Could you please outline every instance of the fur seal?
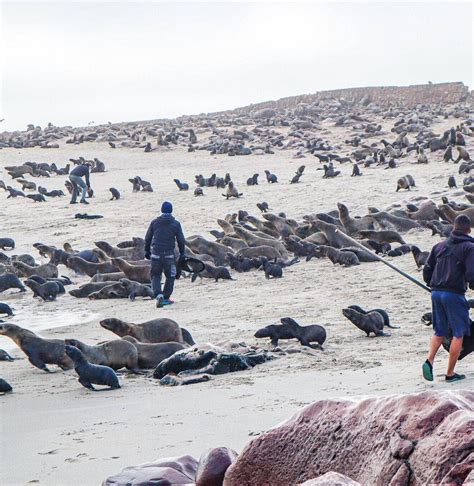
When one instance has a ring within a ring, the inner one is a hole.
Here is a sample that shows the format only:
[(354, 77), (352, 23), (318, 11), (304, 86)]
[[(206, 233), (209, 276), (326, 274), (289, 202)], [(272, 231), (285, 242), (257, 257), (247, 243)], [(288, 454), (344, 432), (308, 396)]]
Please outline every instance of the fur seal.
[(0, 293), (6, 290), (14, 288), (18, 289), (22, 292), (26, 292), (26, 289), (20, 280), (15, 274), (11, 273), (7, 273), (0, 275)]
[(351, 266), (360, 265), (360, 260), (354, 252), (350, 251), (343, 251), (333, 247), (325, 245), (320, 245), (318, 246), (314, 246), (311, 251), (306, 258), (306, 261), (310, 261), (312, 257), (320, 258), (323, 256), (327, 257), (333, 264), (339, 264), (347, 267)]
[(128, 292), (128, 296), (131, 301), (134, 301), (136, 297), (145, 297), (143, 298), (149, 297), (153, 299), (154, 297), (151, 287), (130, 280), (125, 278), (119, 280), (120, 284), (125, 288), (126, 288)]
[(119, 200), (121, 196), (120, 192), (116, 189), (117, 188), (112, 187), (108, 189), (110, 191), (112, 196), (110, 200), (110, 201), (115, 200)]
[(116, 246), (115, 247), (105, 241), (96, 241), (94, 244), (108, 256), (112, 258), (116, 257), (119, 258), (123, 258), (129, 261), (136, 261), (143, 260), (145, 256), (144, 245), (134, 245), (127, 247), (123, 248)]
[(46, 199), (43, 194), (28, 194), (26, 197), (34, 201), (35, 202), (46, 202)]
[(9, 317), (14, 315), (13, 312), (12, 308), (9, 305), (4, 303), (0, 303), (0, 314), (5, 315)]
[(268, 170), (265, 170), (266, 178), (268, 183), (275, 184), (273, 183), (278, 183), (278, 179), (276, 175), (272, 173)]
[(194, 191), (194, 196), (196, 197), (200, 196), (204, 196), (204, 193), (202, 188), (200, 187), (196, 187)]
[(378, 231), (362, 230), (359, 231), (359, 235), (366, 239), (368, 239), (382, 243), (392, 243), (396, 242), (402, 244), (407, 244), (404, 240), (396, 231), (384, 230)]
[(411, 246), (407, 244), (403, 245), (400, 245), (400, 246), (389, 251), (388, 251), (387, 255), (391, 257), (394, 257), (401, 256), (410, 252), (411, 252)]
[(152, 343), (142, 343), (133, 337), (131, 336), (124, 336), (123, 340), (131, 343), (136, 349), (138, 353), (138, 368), (147, 369), (155, 368), (160, 362), (174, 354), (176, 352), (186, 348), (185, 344), (177, 342)]
[(123, 259), (115, 257), (111, 261), (116, 267), (119, 270), (130, 280), (138, 282), (143, 284), (150, 283), (151, 279), (150, 275), (151, 267), (150, 265), (134, 265), (129, 263)]
[(90, 277), (92, 277), (98, 273), (102, 274), (118, 272), (119, 268), (113, 263), (109, 262), (103, 262), (95, 263), (87, 261), (81, 257), (75, 256), (69, 256), (67, 260), (67, 266), (73, 270), (78, 273), (84, 273)]
[(7, 361), (11, 362), (14, 361), (14, 358), (8, 354), (5, 350), (1, 349), (0, 350), (0, 361)]
[(58, 270), (56, 265), (49, 263), (33, 267), (19, 261), (15, 261), (11, 264), (19, 274), (19, 276), (25, 277), (27, 278), (33, 275), (38, 275), (46, 279), (51, 278), (58, 278)]
[(139, 324), (129, 323), (117, 318), (109, 318), (100, 321), (100, 326), (116, 334), (121, 337), (127, 336), (131, 336), (144, 343), (179, 342), (186, 342), (189, 344), (195, 344), (190, 336), (189, 332), (183, 333), (183, 331), (175, 321), (167, 318), (158, 318)]
[(366, 313), (363, 313), (349, 307), (342, 310), (342, 314), (349, 320), (357, 327), (366, 333), (368, 337), (372, 332), (377, 336), (390, 336), (390, 334), (384, 333), (383, 329), (384, 327), (384, 319), (382, 315), (378, 312), (374, 311)]
[(90, 364), (81, 351), (77, 348), (73, 346), (65, 345), (65, 354), (73, 361), (75, 370), (79, 377), (78, 381), (86, 388), (95, 391), (94, 384), (108, 386), (113, 389), (121, 388), (118, 378), (114, 370), (107, 366)]
[(288, 252), (282, 242), (270, 237), (266, 238), (259, 237), (253, 234), (249, 231), (242, 227), (236, 225), (234, 229), (236, 234), (247, 243), (249, 247), (266, 246), (270, 246), (279, 252), (279, 257), (286, 259), (289, 257)]
[(13, 390), (11, 385), (6, 381), (4, 379), (0, 378), (0, 393), (7, 393), (12, 391)]
[(257, 208), (263, 213), (267, 212), (269, 208), (269, 206), (267, 202), (263, 201), (264, 202), (258, 203), (256, 204)]
[(361, 218), (357, 219), (350, 217), (348, 207), (338, 201), (337, 206), (339, 214), (339, 218), (343, 226), (349, 235), (355, 234), (361, 230), (371, 230), (374, 228), (372, 215), (368, 215)]
[(107, 366), (115, 370), (125, 368), (135, 373), (139, 373), (138, 354), (136, 347), (132, 344), (121, 339), (113, 340), (96, 345), (88, 345), (76, 339), (65, 339), (65, 344), (71, 346), (78, 348), (83, 354), (88, 361), (92, 364)]
[(191, 281), (194, 282), (196, 281), (197, 277), (204, 278), (209, 278), (214, 279), (217, 283), (219, 279), (226, 280), (235, 280), (231, 275), (229, 271), (226, 267), (222, 266), (215, 266), (208, 262), (204, 262), (204, 269), (200, 272), (194, 272)]
[[(44, 301), (54, 301), (59, 293), (61, 293), (61, 288), (57, 282), (51, 282), (39, 283), (32, 278), (28, 278), (24, 283), (33, 291), (34, 297), (40, 297)], [(64, 293), (64, 287), (62, 287), (62, 293)]]
[(15, 248), (15, 242), (12, 238), (8, 238), (4, 237), (5, 238), (0, 238), (0, 249), (4, 251), (9, 250), (11, 250)]
[(111, 285), (115, 283), (114, 281), (105, 281), (103, 282), (90, 282), (79, 287), (79, 288), (69, 291), (69, 294), (74, 297), (80, 298), (87, 297), (91, 294), (99, 291), (103, 288)]
[(244, 193), (239, 193), (237, 188), (236, 188), (234, 183), (231, 180), (228, 184), (226, 194), (222, 194), (227, 200), (232, 197), (237, 198), (241, 197), (243, 194)]
[(44, 339), (38, 336), (33, 332), (13, 324), (0, 324), (0, 335), (5, 335), (13, 340), (27, 356), (31, 364), (36, 367), (47, 372), (50, 372), (46, 365), (49, 364), (56, 364), (64, 370), (72, 369), (73, 363), (69, 357), (64, 353), (65, 349), (64, 341), (56, 339)]
[(189, 190), (189, 186), (187, 183), (183, 183), (178, 179), (173, 179), (175, 183), (181, 192), (182, 191), (187, 191)]
[(428, 258), (430, 252), (426, 251), (421, 251), (420, 248), (415, 245), (411, 245), (411, 251), (418, 269), (419, 269), (425, 265)]
[(252, 176), (253, 177), (248, 178), (246, 182), (248, 186), (258, 185), (258, 180), (259, 174), (257, 173)]
[(367, 311), (366, 311), (359, 306), (357, 305), (350, 305), (348, 308), (355, 310), (363, 314), (367, 314), (371, 312), (377, 312), (381, 315), (382, 315), (384, 322), (384, 326), (387, 327), (394, 329), (398, 329), (400, 327), (398, 326), (394, 326), (390, 324), (390, 321), (388, 313), (383, 309), (378, 308)]
[[(326, 339), (326, 332), (323, 326), (318, 325), (300, 326), (294, 319), (287, 317), (281, 319), (281, 325), (270, 325), (258, 330), (254, 336), (257, 338), (263, 338), (270, 337), (272, 346), (278, 346), (278, 339), (298, 339), (303, 346), (322, 349), (322, 346)], [(318, 345), (311, 345), (312, 341), (318, 343)]]
[(263, 267), (265, 274), (266, 279), (275, 278), (282, 278), (283, 276), (283, 271), (282, 266), (277, 263), (277, 259), (276, 258), (272, 261), (267, 261), (265, 262)]
[(88, 297), (91, 300), (113, 299), (120, 298), (128, 298), (129, 292), (119, 281), (111, 284), (111, 285), (103, 287), (103, 288), (96, 292), (89, 294)]

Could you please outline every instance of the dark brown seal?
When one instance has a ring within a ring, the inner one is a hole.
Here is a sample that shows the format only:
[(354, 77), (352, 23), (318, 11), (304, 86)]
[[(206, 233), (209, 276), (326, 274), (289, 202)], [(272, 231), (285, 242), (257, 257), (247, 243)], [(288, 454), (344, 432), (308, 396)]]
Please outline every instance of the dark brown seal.
[(348, 319), (357, 327), (361, 330), (365, 332), (368, 336), (373, 333), (377, 336), (390, 336), (390, 334), (384, 333), (383, 329), (384, 327), (384, 318), (379, 312), (373, 311), (366, 313), (362, 313), (352, 308), (345, 308), (342, 312), (344, 316)]
[(0, 335), (5, 335), (13, 340), (27, 356), (31, 364), (36, 367), (47, 372), (50, 372), (46, 365), (49, 364), (55, 364), (65, 370), (73, 369), (73, 362), (65, 353), (65, 348), (64, 341), (56, 339), (43, 339), (32, 332), (19, 326), (12, 324), (0, 324)]

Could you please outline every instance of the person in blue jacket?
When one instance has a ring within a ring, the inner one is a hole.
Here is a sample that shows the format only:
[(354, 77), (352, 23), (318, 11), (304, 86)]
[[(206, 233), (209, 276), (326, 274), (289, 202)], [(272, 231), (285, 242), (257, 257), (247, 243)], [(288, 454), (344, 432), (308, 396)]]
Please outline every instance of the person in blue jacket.
[[(151, 222), (145, 237), (145, 259), (151, 259), (151, 280), (153, 292), (158, 307), (162, 307), (173, 303), (170, 299), (173, 291), (177, 270), (177, 264), (175, 254), (175, 246), (177, 242), (179, 253), (179, 258), (184, 260), (185, 250), (185, 239), (181, 225), (172, 215), (173, 207), (170, 202), (166, 201), (162, 203), (161, 212), (162, 214)], [(163, 290), (161, 285), (162, 273), (164, 273), (166, 278)]]
[(471, 231), (471, 220), (465, 215), (458, 215), (454, 221), (453, 230), (449, 238), (435, 245), (432, 249), (423, 270), (424, 281), (431, 287), (431, 293), (434, 334), (431, 338), (428, 356), (422, 368), (424, 378), (429, 381), (433, 381), (433, 363), (437, 352), (445, 338), (452, 338), (449, 353), (448, 368), (445, 378), (447, 382), (454, 382), (464, 379), (465, 375), (458, 374), (454, 372), (462, 347), (464, 337), (470, 335), (470, 329), (469, 306), (464, 295), (468, 286), (474, 290), (474, 238), (468, 235)]

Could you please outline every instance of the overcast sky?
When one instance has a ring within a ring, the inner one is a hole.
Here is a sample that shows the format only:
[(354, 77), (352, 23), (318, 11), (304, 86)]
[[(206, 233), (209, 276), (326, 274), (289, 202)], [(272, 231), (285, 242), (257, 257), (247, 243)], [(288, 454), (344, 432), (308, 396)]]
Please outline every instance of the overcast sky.
[(0, 130), (24, 129), (28, 123), (83, 126), (92, 121), (96, 123), (141, 120), (228, 109), (252, 103), (326, 89), (360, 86), (417, 84), (427, 82), (462, 81), (471, 87), (473, 78), (472, 3), (438, 2), (407, 3), (395, 2), (338, 3), (334, 2), (288, 3), (92, 2), (10, 2), (2, 0), (0, 5), (2, 38), (0, 48), (1, 85), (0, 118), (6, 119), (0, 126)]

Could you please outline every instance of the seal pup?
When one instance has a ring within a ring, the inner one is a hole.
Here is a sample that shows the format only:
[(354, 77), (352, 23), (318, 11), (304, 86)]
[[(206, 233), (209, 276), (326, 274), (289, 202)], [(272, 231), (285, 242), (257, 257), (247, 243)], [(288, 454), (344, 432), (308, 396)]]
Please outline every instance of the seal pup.
[(448, 186), (450, 189), (453, 188), (457, 188), (456, 180), (454, 176), (450, 176), (448, 179)]
[(6, 381), (4, 379), (0, 378), (0, 393), (7, 393), (12, 391), (13, 390), (11, 385)]
[(73, 361), (75, 370), (79, 377), (78, 381), (86, 388), (95, 391), (94, 384), (108, 386), (112, 389), (116, 389), (121, 388), (118, 378), (113, 369), (107, 366), (90, 364), (79, 349), (73, 346), (65, 345), (65, 354)]
[(390, 336), (390, 334), (384, 333), (383, 329), (384, 327), (384, 319), (382, 315), (378, 312), (373, 312), (363, 313), (356, 310), (350, 307), (343, 309), (342, 314), (349, 320), (357, 327), (361, 330), (365, 332), (368, 337), (372, 332), (377, 336)]
[(283, 271), (282, 266), (277, 263), (277, 258), (276, 258), (272, 261), (266, 261), (263, 266), (263, 269), (265, 273), (265, 277), (266, 279), (275, 278), (282, 278), (283, 276)]
[(50, 372), (46, 364), (56, 364), (64, 370), (72, 369), (73, 363), (71, 359), (64, 354), (65, 348), (64, 341), (57, 339), (43, 339), (31, 331), (13, 324), (0, 324), (0, 334), (8, 337), (14, 341), (26, 355), (32, 365), (46, 372)]
[(20, 280), (15, 274), (11, 273), (7, 273), (0, 275), (0, 293), (6, 290), (11, 289), (18, 289), (22, 292), (26, 292), (26, 289)]
[(183, 183), (178, 179), (173, 179), (175, 183), (180, 191), (187, 191), (189, 190), (189, 186), (187, 183)]
[(0, 303), (0, 314), (5, 315), (9, 317), (14, 315), (13, 312), (12, 308), (9, 305), (4, 303)]
[(265, 213), (269, 210), (269, 206), (267, 202), (263, 201), (264, 202), (258, 203), (256, 204), (257, 208), (263, 213)]
[[(28, 278), (24, 283), (33, 291), (33, 297), (40, 297), (44, 301), (54, 301), (59, 293), (61, 293), (61, 288), (57, 282), (51, 282), (39, 283), (32, 278)], [(62, 287), (62, 293), (65, 293), (64, 287)]]
[(362, 176), (362, 174), (358, 165), (356, 164), (354, 164), (351, 176)]
[(65, 339), (65, 344), (71, 346), (78, 348), (84, 355), (87, 360), (92, 364), (107, 366), (115, 370), (125, 368), (135, 373), (140, 374), (138, 363), (138, 353), (136, 348), (133, 344), (121, 339), (112, 340), (107, 342), (95, 345), (88, 345), (76, 339)]
[(259, 174), (257, 173), (255, 173), (252, 177), (248, 178), (246, 182), (248, 186), (251, 186), (258, 185), (258, 180)]
[(7, 361), (11, 362), (14, 361), (14, 358), (8, 354), (5, 350), (1, 349), (0, 350), (0, 361)]
[(241, 197), (243, 194), (244, 193), (239, 193), (237, 189), (232, 181), (229, 181), (227, 188), (226, 194), (222, 194), (227, 200), (232, 197), (237, 198)]
[(360, 230), (359, 235), (364, 238), (381, 243), (399, 243), (402, 245), (406, 243), (399, 233), (395, 231), (389, 230)]
[(15, 242), (12, 238), (8, 238), (4, 237), (5, 238), (0, 238), (0, 248), (2, 251), (13, 250), (15, 247)]
[(384, 326), (387, 327), (394, 329), (399, 329), (399, 326), (395, 326), (391, 325), (389, 316), (387, 312), (383, 309), (377, 308), (367, 311), (357, 305), (350, 305), (349, 308), (357, 311), (363, 314), (366, 314), (370, 312), (378, 312), (383, 317), (384, 321)]
[(121, 196), (120, 192), (116, 189), (117, 188), (112, 187), (108, 189), (110, 191), (112, 196), (110, 200), (110, 201), (115, 200), (119, 200)]
[[(303, 346), (322, 349), (322, 345), (326, 339), (326, 332), (323, 326), (318, 325), (300, 326), (294, 319), (287, 317), (281, 319), (281, 325), (270, 325), (256, 331), (254, 335), (257, 338), (271, 338), (271, 344), (276, 347), (278, 344), (279, 339), (298, 339)], [(311, 342), (315, 342), (319, 345), (311, 345)]]
[(266, 170), (264, 171), (266, 175), (267, 183), (272, 183), (270, 184), (278, 183), (278, 179), (276, 175), (272, 173), (268, 170)]
[(411, 245), (411, 251), (418, 269), (421, 269), (426, 263), (428, 259), (430, 252), (428, 251), (421, 251), (419, 247), (415, 245)]
[(202, 187), (199, 187), (199, 186), (194, 189), (194, 196), (196, 197), (200, 196), (204, 196), (204, 193)]

